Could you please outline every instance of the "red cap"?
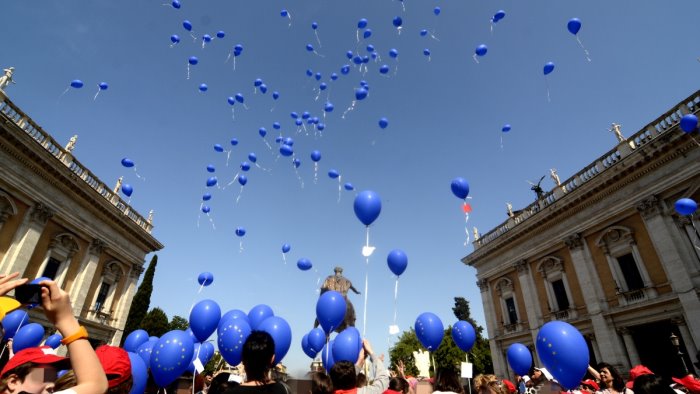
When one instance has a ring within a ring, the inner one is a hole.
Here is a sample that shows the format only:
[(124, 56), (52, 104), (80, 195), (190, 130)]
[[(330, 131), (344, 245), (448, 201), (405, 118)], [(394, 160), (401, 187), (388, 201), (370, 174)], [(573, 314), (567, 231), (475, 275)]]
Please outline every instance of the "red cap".
[(48, 346), (43, 346), (24, 349), (14, 355), (7, 363), (0, 374), (0, 378), (4, 378), (7, 373), (13, 369), (25, 363), (32, 363), (38, 365), (51, 365), (55, 367), (59, 370), (71, 368), (70, 361), (68, 358), (55, 355), (52, 349)]
[(505, 379), (502, 380), (503, 383), (511, 394), (515, 393), (516, 392), (516, 388), (514, 384), (510, 381)]
[(107, 377), (108, 381), (108, 387), (113, 388), (126, 381), (131, 377), (131, 362), (128, 354), (124, 349), (107, 345), (99, 346), (95, 351)]
[(677, 378), (673, 377), (672, 380), (677, 383), (683, 386), (687, 389), (693, 394), (697, 394), (700, 393), (700, 381), (694, 379), (692, 375), (688, 375), (682, 378)]
[(626, 385), (627, 388), (632, 389), (634, 382), (634, 380), (638, 377), (642, 375), (648, 375), (646, 374), (652, 375), (654, 374), (650, 369), (645, 366), (641, 365), (635, 365), (630, 371), (629, 375), (629, 379)]
[(599, 385), (593, 380), (591, 379), (586, 379), (588, 380), (584, 380), (580, 383), (583, 385), (589, 386), (595, 390), (595, 391), (599, 391), (600, 389)]

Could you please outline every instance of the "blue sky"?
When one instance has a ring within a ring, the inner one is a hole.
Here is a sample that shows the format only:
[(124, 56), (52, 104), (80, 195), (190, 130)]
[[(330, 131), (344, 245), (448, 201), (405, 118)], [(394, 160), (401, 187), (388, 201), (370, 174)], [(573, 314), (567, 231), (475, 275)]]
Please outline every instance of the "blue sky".
[[(160, 1), (98, 1), (84, 2), (4, 3), (0, 67), (15, 66), (15, 84), (6, 89), (12, 100), (61, 143), (78, 133), (75, 156), (111, 187), (120, 175), (135, 189), (130, 204), (144, 215), (155, 209), (154, 234), (162, 243), (152, 302), (169, 313), (186, 316), (193, 301), (210, 297), (226, 309), (249, 309), (262, 302), (289, 321), (293, 331), (292, 347), (285, 361), (295, 373), (306, 369), (309, 362), (298, 344), (314, 320), (318, 281), (340, 266), (363, 294), (365, 274), (369, 277), (367, 336), (381, 353), (395, 340), (387, 334), (394, 314), (394, 280), (385, 259), (391, 249), (402, 248), (409, 257), (408, 269), (400, 279), (397, 325), (407, 330), (422, 311), (436, 312), (446, 325), (453, 323), (453, 296), (467, 297), (478, 322), (485, 323), (474, 271), (459, 261), (473, 249), (466, 247), (461, 202), (450, 193), (450, 181), (458, 175), (470, 181), (472, 212), (468, 223), (484, 233), (506, 219), (505, 202), (520, 210), (535, 199), (525, 180), (535, 180), (555, 167), (563, 181), (616, 145), (614, 136), (606, 131), (612, 122), (621, 123), (624, 135), (632, 134), (696, 90), (700, 79), (700, 45), (696, 39), (699, 2), (569, 1), (403, 1), (382, 0), (330, 1), (183, 1), (179, 11)], [(353, 192), (343, 191), (338, 203), (338, 182), (325, 175), (333, 167), (359, 190), (373, 190), (382, 197), (383, 211), (371, 228), (370, 243), (377, 248), (367, 267), (361, 253), (366, 232), (352, 210)], [(240, 185), (212, 189), (211, 217), (216, 229), (199, 210), (209, 164), (214, 164), (220, 184), (229, 184), (250, 152), (256, 153), (261, 168), (253, 166), (239, 201)], [(355, 67), (334, 82), (328, 77), (350, 61), (344, 56), (348, 49), (365, 56), (367, 43), (375, 47), (382, 61), (370, 61), (364, 74)], [(290, 158), (279, 157), (272, 122), (282, 123), (281, 135), (293, 137), (295, 154), (302, 162), (296, 175)], [(324, 132), (298, 130), (289, 114), (293, 111), (320, 117), (326, 125)], [(593, 61), (589, 62), (565, 24), (575, 16), (584, 24), (579, 34)], [(370, 84), (369, 95), (344, 117), (361, 79)], [(197, 275), (204, 270), (214, 272), (215, 283), (198, 294)], [(356, 42), (358, 19), (367, 17), (372, 37)], [(243, 93), (248, 109), (235, 105), (235, 121), (225, 97)], [(234, 68), (227, 56), (239, 42), (245, 48)], [(227, 35), (201, 47), (201, 36), (221, 30)], [(316, 181), (309, 154), (314, 149), (322, 152)], [(119, 164), (124, 156), (133, 160), (143, 180)], [(478, 44), (487, 44), (489, 52), (476, 63), (471, 56)], [(312, 260), (314, 269), (302, 273), (294, 263), (302, 257)], [(81, 79), (86, 86), (59, 97), (73, 79)], [(351, 295), (362, 328), (363, 296)], [(506, 17), (490, 30), (489, 18), (501, 8)], [(253, 81), (261, 77), (270, 91), (254, 94)], [(246, 229), (242, 252), (233, 230), (240, 225)], [(192, 21), (196, 43), (181, 26), (184, 19)], [(541, 68), (551, 60), (557, 68), (545, 79)], [(225, 153), (214, 152), (216, 142), (231, 150), (228, 166)], [(292, 245), (285, 266), (280, 248), (284, 242)], [(187, 80), (187, 58), (199, 57)], [(391, 23), (399, 15), (404, 22), (400, 35)], [(335, 110), (322, 118), (325, 101), (333, 102)], [(322, 73), (321, 81), (306, 77), (306, 69)], [(182, 41), (171, 49), (169, 36), (177, 33)], [(257, 132), (265, 126), (271, 151)], [(97, 83), (110, 83), (95, 101)], [(330, 86), (316, 101), (320, 81)], [(429, 30), (439, 40), (419, 36), (422, 29)], [(392, 68), (386, 76), (377, 72), (382, 63)], [(387, 54), (392, 47), (399, 50), (398, 62)], [(377, 123), (382, 116), (390, 120), (383, 131)], [(317, 21), (320, 47), (310, 25)], [(548, 176), (542, 183), (546, 191), (553, 186)], [(280, 16), (281, 9), (289, 9), (291, 20)], [(505, 123), (513, 126), (508, 134), (500, 132)], [(197, 88), (202, 82), (210, 88), (203, 94)], [(272, 100), (271, 91), (280, 91), (280, 100)], [(305, 50), (312, 43), (319, 55)], [(241, 142), (232, 148), (231, 137)]]

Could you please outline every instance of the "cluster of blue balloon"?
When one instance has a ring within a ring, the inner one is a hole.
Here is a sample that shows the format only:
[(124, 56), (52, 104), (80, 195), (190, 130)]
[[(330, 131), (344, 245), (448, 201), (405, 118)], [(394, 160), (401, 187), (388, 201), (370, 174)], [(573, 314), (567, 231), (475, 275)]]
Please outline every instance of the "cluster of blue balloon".
[[(418, 316), (414, 326), (417, 337), (421, 343), (427, 350), (432, 352), (438, 349), (442, 341), (445, 330), (443, 324), (438, 316), (430, 312), (425, 312)], [(476, 340), (476, 333), (473, 327), (469, 322), (463, 321), (458, 321), (452, 328), (451, 335), (456, 345), (464, 352), (469, 352), (473, 346)]]
[[(84, 82), (83, 81), (79, 79), (75, 79), (70, 82), (69, 86), (61, 95), (61, 96), (70, 90), (70, 88), (77, 89), (75, 90), (80, 89), (84, 86)], [(93, 100), (97, 100), (96, 99), (101, 91), (108, 90), (109, 86), (107, 82), (101, 82), (97, 84), (98, 89), (97, 92), (94, 97)]]

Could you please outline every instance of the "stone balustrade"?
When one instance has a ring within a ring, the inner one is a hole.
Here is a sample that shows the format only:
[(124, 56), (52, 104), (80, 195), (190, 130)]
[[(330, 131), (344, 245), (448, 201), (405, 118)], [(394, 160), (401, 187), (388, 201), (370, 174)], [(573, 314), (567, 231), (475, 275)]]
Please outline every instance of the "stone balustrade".
[[(473, 242), (474, 248), (478, 249), (499, 237), (539, 212), (544, 208), (554, 203), (567, 194), (572, 192), (587, 182), (614, 166), (630, 153), (638, 150), (660, 136), (670, 131), (675, 130), (680, 133), (682, 132), (678, 127), (680, 120), (685, 114), (700, 112), (700, 90), (698, 90), (678, 105), (648, 124), (636, 133), (610, 151), (604, 154), (593, 162), (571, 177), (564, 181), (552, 191), (545, 193), (541, 198), (520, 211), (518, 215), (505, 221)], [(561, 193), (556, 193), (557, 189), (561, 190)]]
[(117, 195), (86, 167), (78, 161), (56, 141), (52, 137), (25, 114), (7, 97), (3, 94), (0, 94), (0, 116), (7, 122), (11, 122), (21, 129), (48, 152), (64, 165), (68, 167), (75, 175), (131, 220), (143, 229), (150, 234), (153, 227), (146, 219), (133, 209), (123, 200)]

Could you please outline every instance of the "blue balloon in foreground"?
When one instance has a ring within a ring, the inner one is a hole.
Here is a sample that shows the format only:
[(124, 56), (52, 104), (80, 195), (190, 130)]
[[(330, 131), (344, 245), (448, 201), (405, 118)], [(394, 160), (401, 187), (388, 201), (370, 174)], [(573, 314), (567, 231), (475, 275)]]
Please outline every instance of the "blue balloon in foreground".
[(698, 119), (696, 115), (692, 114), (686, 114), (681, 118), (680, 123), (680, 127), (684, 132), (689, 133), (693, 132), (693, 131), (697, 130), (698, 126)]
[(335, 339), (330, 340), (328, 344), (324, 345), (323, 350), (322, 348), (321, 355), (322, 363), (327, 373), (329, 373), (332, 367), (335, 363), (332, 353), (332, 349), (334, 345)]
[(304, 352), (308, 357), (312, 358), (312, 359), (316, 357), (317, 353), (313, 351), (310, 347), (308, 343), (308, 334), (305, 334), (302, 338), (301, 345)]
[(319, 327), (312, 329), (308, 334), (308, 342), (310, 349), (317, 353), (321, 351), (325, 344), (326, 339), (326, 335), (323, 329)]
[(287, 157), (291, 156), (293, 154), (293, 150), (291, 146), (284, 144), (279, 148), (279, 150), (281, 155)]
[(288, 323), (282, 317), (274, 316), (266, 319), (259, 325), (258, 330), (266, 332), (272, 336), (275, 346), (275, 354), (274, 363), (276, 364), (281, 362), (287, 353), (291, 345), (292, 332)]
[(21, 325), (27, 322), (29, 318), (27, 312), (18, 308), (17, 310), (11, 312), (5, 316), (2, 320), (2, 326), (5, 331), (4, 339), (12, 339)]
[(297, 266), (300, 270), (305, 271), (306, 271), (312, 268), (312, 264), (310, 260), (306, 258), (302, 258), (297, 261)]
[(577, 18), (573, 18), (568, 21), (567, 26), (568, 31), (572, 34), (575, 35), (578, 33), (581, 27), (581, 21)]
[(146, 365), (150, 365), (150, 359), (154, 345), (157, 343), (158, 339), (156, 336), (152, 341), (149, 337), (148, 341), (144, 343), (138, 348), (136, 353), (139, 355)]
[(453, 326), (451, 334), (453, 339), (455, 343), (461, 350), (465, 352), (469, 352), (473, 346), (476, 340), (476, 333), (473, 326), (469, 322), (465, 321), (459, 321)]
[(579, 385), (581, 380), (587, 371), (589, 360), (589, 351), (586, 341), (577, 329), (568, 323), (560, 321), (552, 321), (545, 324), (540, 330), (537, 336), (536, 349), (542, 363), (565, 389), (572, 389)]
[(351, 327), (348, 327), (336, 336), (333, 345), (331, 349), (334, 361), (349, 361), (354, 364), (358, 360), (361, 341), (357, 330)]
[(121, 189), (122, 193), (128, 197), (130, 197), (133, 193), (133, 188), (130, 184), (126, 184), (126, 183), (122, 185)]
[(390, 269), (395, 275), (400, 276), (404, 272), (407, 267), (408, 262), (408, 258), (406, 254), (402, 250), (398, 249), (394, 249), (388, 254), (387, 259), (387, 263)]
[(192, 309), (189, 316), (189, 321), (192, 332), (199, 342), (205, 342), (217, 328), (221, 317), (221, 310), (218, 304), (214, 300), (206, 299), (197, 303)]
[(137, 353), (133, 352), (127, 352), (130, 360), (132, 377), (133, 381), (131, 390), (130, 390), (129, 394), (144, 394), (147, 384), (148, 376), (148, 370), (147, 366), (144, 361)]
[(203, 272), (199, 274), (198, 279), (198, 283), (202, 286), (206, 287), (213, 283), (214, 277), (212, 273), (210, 272)]
[(231, 365), (238, 365), (241, 361), (243, 345), (251, 331), (251, 328), (247, 321), (243, 319), (230, 319), (227, 323), (220, 327), (217, 333), (218, 338), (217, 340), (218, 348), (223, 358)]
[(676, 211), (681, 215), (687, 216), (693, 214), (697, 209), (697, 203), (693, 200), (689, 198), (681, 198), (675, 202), (674, 207)]
[(61, 340), (64, 338), (59, 334), (53, 334), (46, 339), (44, 343), (45, 346), (48, 346), (54, 349), (58, 348), (61, 344)]
[(530, 369), (532, 365), (532, 356), (528, 348), (524, 345), (520, 343), (514, 343), (509, 346), (507, 352), (507, 356), (508, 362), (512, 370), (517, 374), (522, 376), (528, 374)]
[(149, 334), (145, 330), (141, 329), (137, 329), (129, 334), (126, 339), (124, 343), (123, 348), (128, 352), (136, 352), (141, 345), (145, 343), (149, 340)]
[(187, 368), (192, 358), (194, 349), (194, 345), (185, 332), (180, 330), (173, 330), (163, 335), (154, 346), (150, 359), (150, 369), (153, 377), (156, 383), (159, 387), (165, 387), (171, 383), (181, 375)]
[(251, 329), (258, 330), (262, 322), (268, 318), (275, 316), (272, 308), (264, 304), (260, 304), (255, 306), (250, 310), (248, 314), (248, 318), (250, 323)]
[(319, 323), (327, 335), (329, 334), (334, 330), (343, 322), (345, 315), (347, 306), (345, 300), (342, 295), (336, 291), (327, 291), (320, 296), (317, 302), (316, 309), (316, 313)]
[(464, 178), (458, 177), (453, 179), (451, 183), (451, 190), (455, 196), (461, 199), (466, 199), (469, 193), (469, 184)]
[(381, 211), (381, 201), (378, 194), (372, 191), (367, 190), (359, 193), (355, 198), (353, 206), (355, 214), (360, 221), (367, 226), (371, 225), (378, 217)]
[(13, 339), (12, 349), (16, 353), (24, 349), (39, 346), (44, 337), (45, 332), (44, 327), (37, 323), (31, 323), (27, 324), (24, 324), (16, 333)]
[(555, 66), (553, 62), (549, 62), (547, 63), (546, 63), (543, 69), (543, 74), (546, 75), (550, 74), (554, 69)]
[(414, 325), (417, 337), (423, 346), (429, 351), (434, 351), (438, 349), (444, 335), (444, 327), (440, 319), (435, 314), (428, 312), (426, 312), (419, 315)]

